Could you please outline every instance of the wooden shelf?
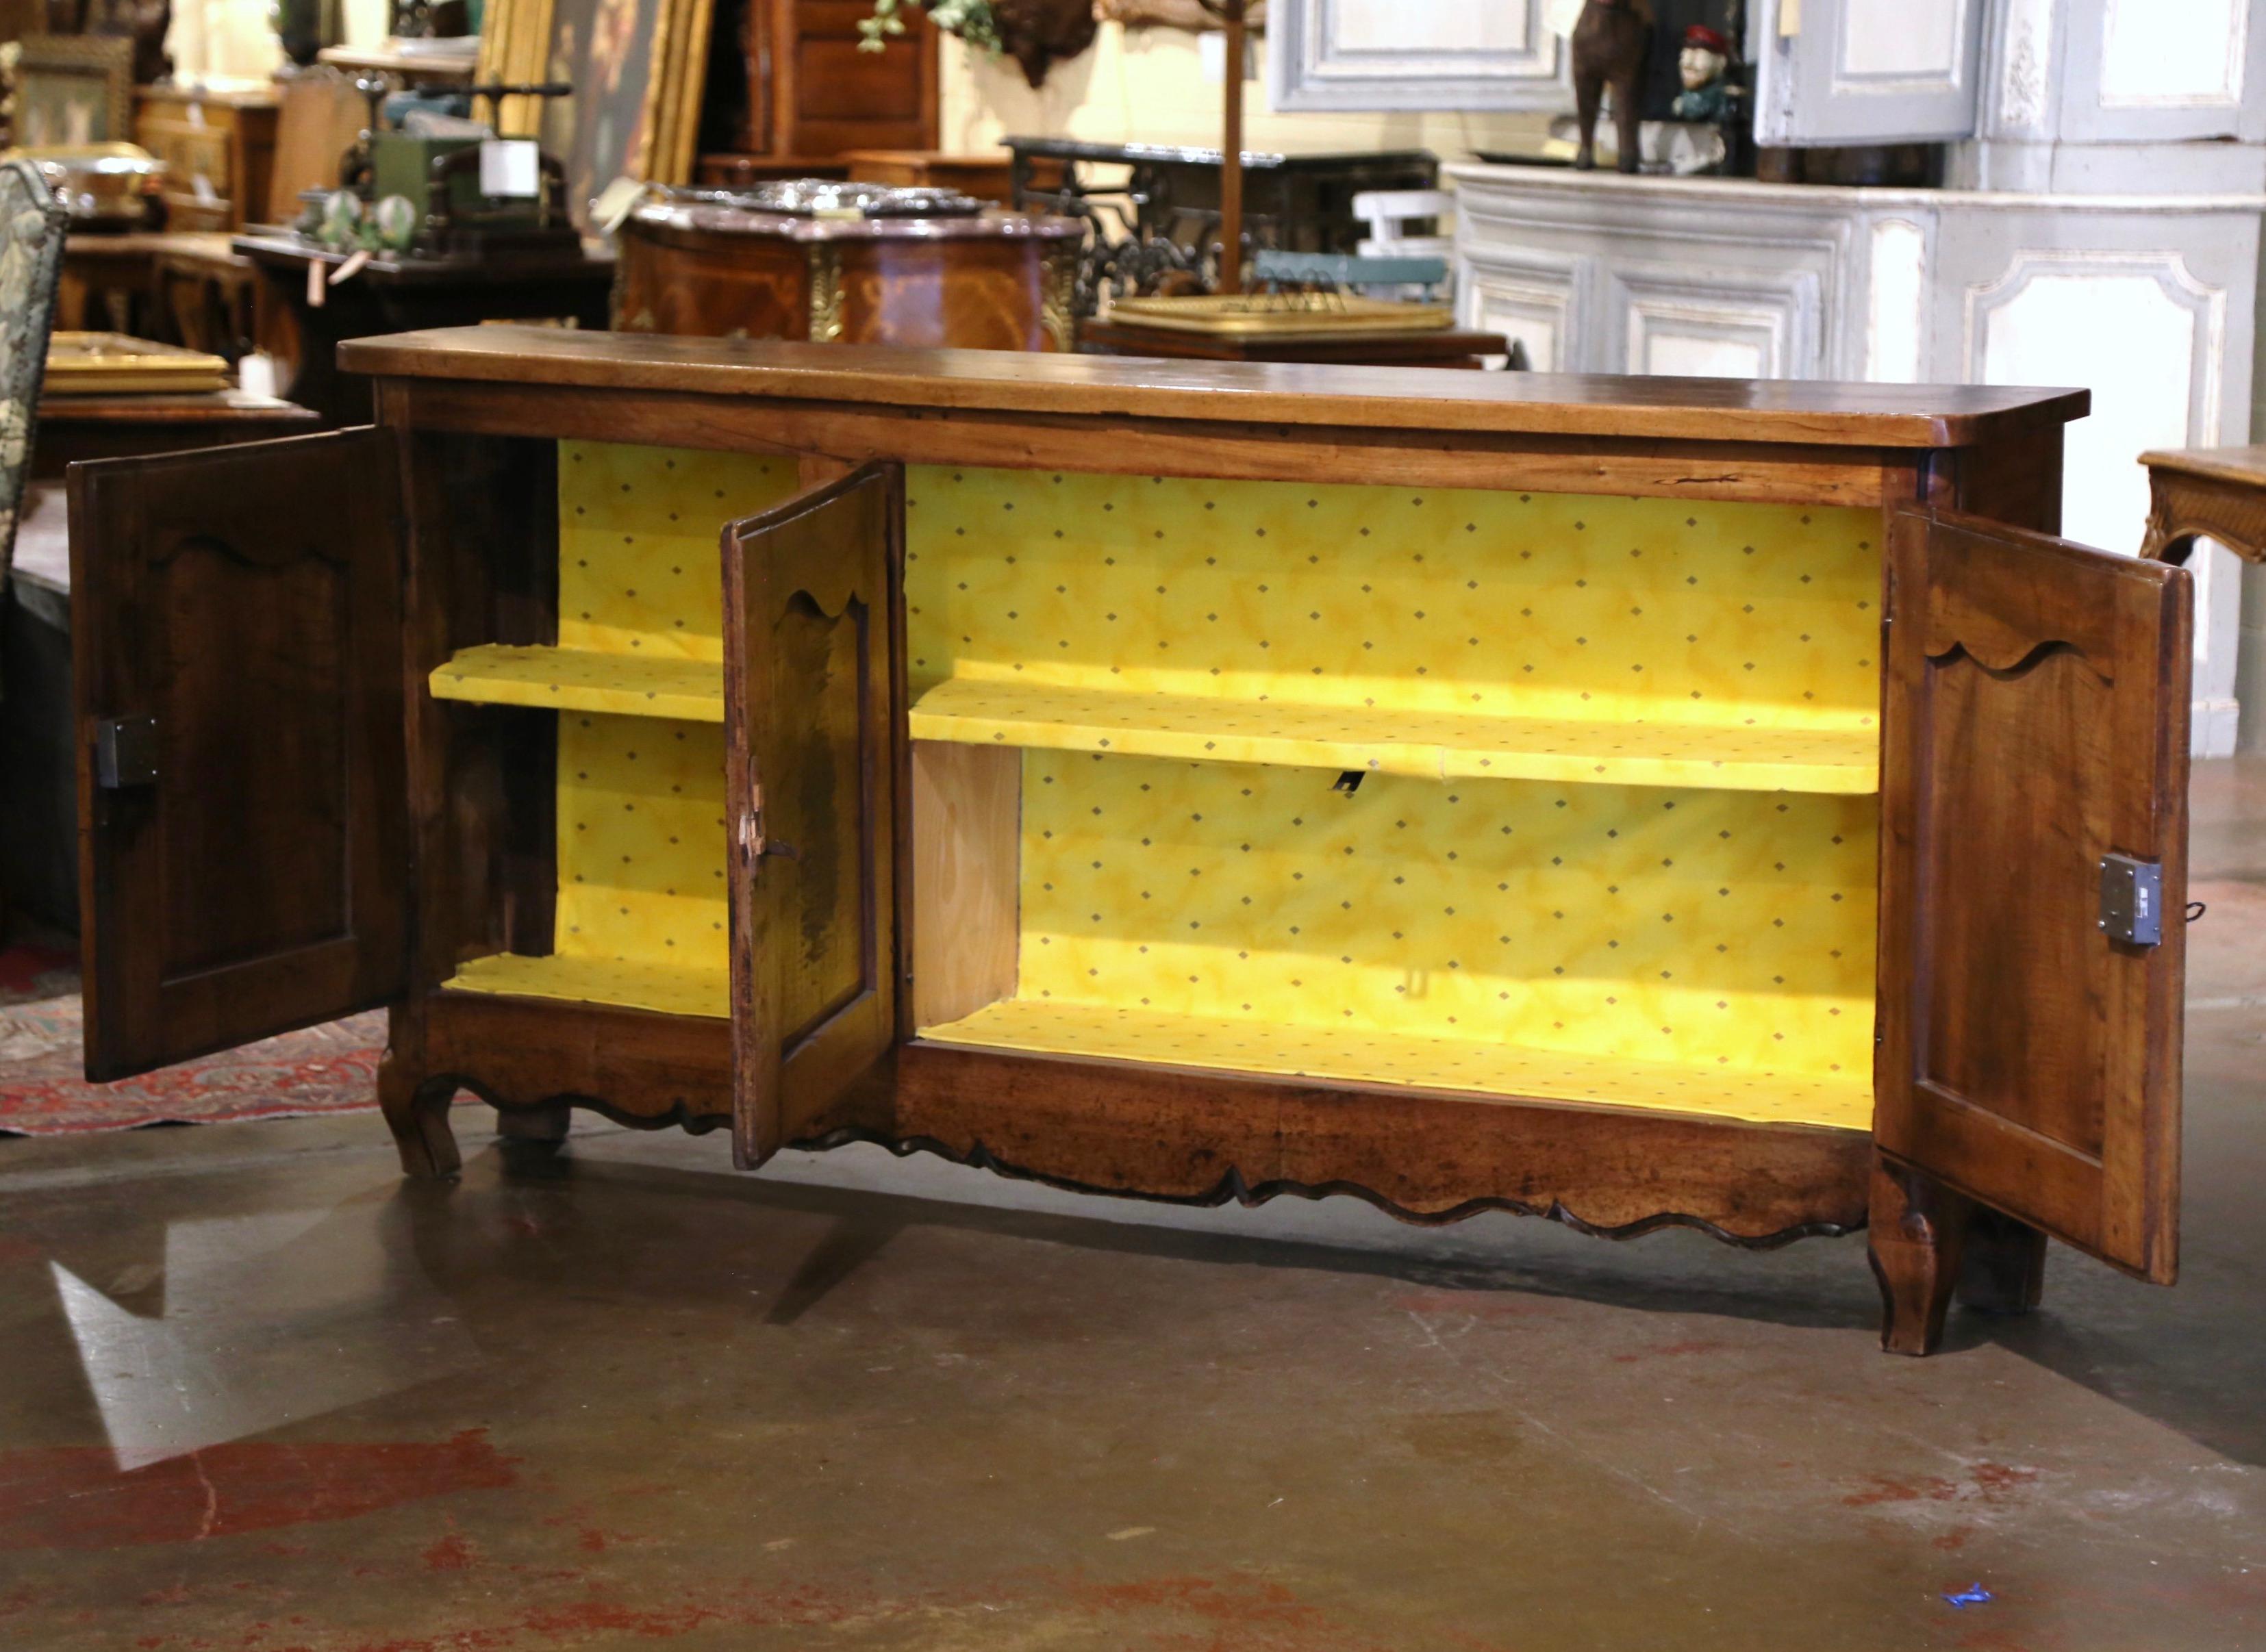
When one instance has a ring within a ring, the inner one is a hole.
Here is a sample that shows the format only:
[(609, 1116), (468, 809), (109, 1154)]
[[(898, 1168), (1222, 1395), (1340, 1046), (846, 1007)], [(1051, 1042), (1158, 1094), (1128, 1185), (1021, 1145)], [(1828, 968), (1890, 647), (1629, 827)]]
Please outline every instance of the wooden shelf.
[(714, 662), (556, 647), (488, 645), (460, 652), (429, 675), (430, 692), (442, 699), (720, 723), (723, 720), (722, 667)]
[(728, 972), (568, 954), (531, 956), (507, 954), (471, 959), (460, 964), (457, 974), (444, 983), (445, 990), (602, 1004), (672, 1014), (729, 1019)]
[(1227, 1071), (1383, 1084), (1505, 1099), (1527, 1098), (1629, 1107), (1760, 1122), (1870, 1130), (1874, 1101), (1870, 1073), (1820, 1075), (1616, 1058), (1505, 1043), (1209, 1017), (1019, 998), (997, 1001), (957, 1021), (920, 1029), (919, 1037), (931, 1042)]
[(954, 678), (927, 690), (911, 708), (910, 734), (915, 739), (1370, 771), (1436, 778), (1495, 778), (1640, 786), (1860, 794), (1878, 791), (1879, 757), (1876, 728), (1765, 727), (1666, 721), (1543, 719), (1075, 689)]

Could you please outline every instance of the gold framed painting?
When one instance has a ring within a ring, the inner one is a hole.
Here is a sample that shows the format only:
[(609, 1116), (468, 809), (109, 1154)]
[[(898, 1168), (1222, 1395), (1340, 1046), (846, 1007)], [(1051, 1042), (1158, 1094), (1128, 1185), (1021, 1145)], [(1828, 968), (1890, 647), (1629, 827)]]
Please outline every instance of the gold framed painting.
[(499, 116), (500, 132), (538, 137), (566, 169), (569, 207), (578, 225), (589, 231), (589, 201), (618, 176), (662, 183), (688, 182), (691, 174), (714, 0), (491, 0), (478, 70), (482, 81), (566, 83), (575, 89), (570, 96), (555, 99), (508, 99)]
[(133, 136), (132, 72), (133, 41), (122, 37), (33, 35), (19, 41), (12, 142), (21, 148), (52, 148), (130, 141)]
[(41, 393), (47, 396), (208, 392), (228, 387), (230, 369), (222, 358), (180, 347), (108, 333), (56, 331), (49, 336)]

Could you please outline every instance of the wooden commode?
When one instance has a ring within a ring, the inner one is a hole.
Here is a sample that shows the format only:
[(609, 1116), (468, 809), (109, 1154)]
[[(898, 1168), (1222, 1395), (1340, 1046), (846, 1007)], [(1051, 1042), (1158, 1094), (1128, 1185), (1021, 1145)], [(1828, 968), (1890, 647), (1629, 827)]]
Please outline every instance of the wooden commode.
[(574, 1105), (640, 1124), (730, 1129), (743, 1167), (786, 1145), (874, 1139), (1077, 1188), (1206, 1202), (1350, 1191), (1415, 1221), (1524, 1210), (1615, 1238), (1684, 1224), (1747, 1246), (1870, 1225), (1891, 1349), (1926, 1352), (1954, 1292), (1988, 1309), (2035, 1303), (2047, 1233), (2152, 1281), (2175, 1272), (2189, 576), (2054, 539), (2063, 424), (2086, 412), (2083, 392), (1501, 375), (812, 346), (485, 327), (350, 341), (341, 361), (376, 384), (376, 427), (221, 451), (78, 466), (72, 471), (90, 1077), (109, 1078), (380, 1004), (393, 1011), (380, 1098), (412, 1174), (452, 1173), (450, 1100), (470, 1088), (523, 1136), (557, 1139)]

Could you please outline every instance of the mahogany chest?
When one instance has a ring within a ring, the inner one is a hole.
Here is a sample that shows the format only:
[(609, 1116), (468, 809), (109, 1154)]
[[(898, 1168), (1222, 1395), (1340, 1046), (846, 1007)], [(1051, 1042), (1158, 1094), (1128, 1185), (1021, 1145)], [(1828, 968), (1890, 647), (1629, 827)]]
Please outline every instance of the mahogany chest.
[[(624, 331), (739, 338), (1024, 350), (1070, 350), (1070, 308), (1084, 225), (1072, 219), (976, 208), (949, 192), (803, 180), (762, 184), (739, 198), (703, 191), (674, 191), (636, 208), (618, 230), (614, 325)], [(838, 198), (849, 204), (813, 213), (805, 203)], [(923, 210), (932, 196), (948, 209)], [(767, 209), (766, 196), (778, 197), (781, 209)]]

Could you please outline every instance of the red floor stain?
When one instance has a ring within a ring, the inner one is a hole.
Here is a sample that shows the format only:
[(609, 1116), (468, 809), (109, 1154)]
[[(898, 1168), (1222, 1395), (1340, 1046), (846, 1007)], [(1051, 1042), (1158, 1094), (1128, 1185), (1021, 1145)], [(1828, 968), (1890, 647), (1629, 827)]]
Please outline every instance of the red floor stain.
[(2036, 1470), (1984, 1462), (1971, 1469), (1971, 1478), (1985, 1501), (1994, 1502), (2004, 1501), (2036, 1480), (2038, 1477)]
[(1525, 1317), (1549, 1312), (1554, 1305), (1553, 1299), (1524, 1297), (1483, 1290), (1462, 1291), (1437, 1289), (1418, 1289), (1401, 1291), (1393, 1297), (1393, 1305), (1419, 1315), (1450, 1314), (1489, 1319), (1504, 1319)]
[(1616, 1363), (1634, 1363), (1653, 1358), (1685, 1356), (1727, 1350), (1733, 1345), (1715, 1341), (1695, 1340), (1671, 1343), (1629, 1353), (1619, 1354), (1612, 1356)]
[(422, 1551), (421, 1558), (426, 1569), (433, 1571), (456, 1571), (468, 1569), (475, 1560), (475, 1551), (471, 1542), (460, 1534), (452, 1531)]
[(2016, 1499), (2038, 1480), (2038, 1471), (1986, 1462), (1974, 1466), (1964, 1482), (1928, 1476), (1906, 1480), (1877, 1474), (1868, 1476), (1869, 1488), (1843, 1497), (1844, 1506), (1859, 1508), (1925, 1501), (1941, 1502), (1973, 1500), (1995, 1507)]
[[(1142, 1622), (1151, 1645), (1161, 1648), (1181, 1643), (1208, 1652), (1388, 1652), (1384, 1644), (1357, 1634), (1323, 1609), (1304, 1602), (1284, 1585), (1231, 1573), (1224, 1577), (1169, 1576), (1128, 1583), (1071, 1583), (1065, 1590), (1071, 1600), (1092, 1612)], [(1209, 1626), (1198, 1635), (1176, 1634), (1168, 1626), (1176, 1615), (1202, 1619)]]
[[(1279, 1584), (1246, 1575), (1173, 1576), (1104, 1583), (1040, 1573), (980, 1588), (892, 1596), (856, 1583), (808, 1583), (773, 1590), (740, 1588), (654, 1607), (637, 1606), (603, 1596), (524, 1609), (500, 1620), (345, 1645), (322, 1639), (323, 1652), (538, 1652), (541, 1648), (676, 1639), (705, 1630), (841, 1629), (852, 1624), (900, 1622), (936, 1613), (1063, 1609), (1115, 1625), (1112, 1641), (1161, 1652), (1185, 1646), (1192, 1652), (1392, 1652), (1387, 1644), (1361, 1635)], [(1474, 1652), (1494, 1644), (1472, 1641)]]
[(0, 1452), (0, 1551), (45, 1549), (91, 1550), (190, 1541), (349, 1517), (427, 1498), (515, 1485), (515, 1460), (498, 1452), (479, 1429), (439, 1442), (289, 1444), (253, 1442), (225, 1444), (121, 1475), (106, 1448), (34, 1448)]
[(1899, 1480), (1878, 1474), (1868, 1476), (1872, 1488), (1846, 1496), (1842, 1501), (1846, 1507), (1865, 1507), (1922, 1501), (1953, 1502), (1959, 1495), (1959, 1487), (1953, 1482), (1934, 1477), (1925, 1477), (1916, 1481)]

